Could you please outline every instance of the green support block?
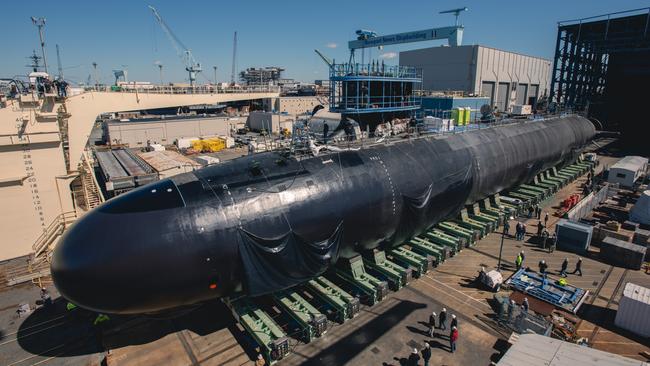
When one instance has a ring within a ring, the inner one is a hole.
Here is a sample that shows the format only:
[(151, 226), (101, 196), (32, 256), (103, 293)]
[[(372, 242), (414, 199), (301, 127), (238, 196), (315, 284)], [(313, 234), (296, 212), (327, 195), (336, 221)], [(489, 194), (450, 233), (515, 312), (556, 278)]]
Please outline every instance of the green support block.
[(396, 262), (401, 263), (405, 266), (410, 267), (414, 269), (413, 274), (420, 277), (426, 273), (431, 267), (432, 259), (422, 255), (416, 253), (401, 246), (388, 251), (388, 253)]
[(522, 184), (518, 187), (521, 189), (524, 189), (532, 192), (536, 192), (539, 196), (541, 200), (543, 200), (550, 196), (552, 192), (551, 191), (550, 189), (532, 185), (528, 184)]
[(437, 223), (437, 227), (441, 230), (452, 235), (458, 236), (466, 239), (469, 246), (473, 246), (480, 237), (480, 233), (476, 230), (472, 230), (461, 227), (452, 222), (448, 221)]
[(411, 250), (419, 254), (435, 258), (435, 264), (438, 265), (442, 263), (446, 259), (445, 252), (439, 249), (441, 247), (436, 246), (431, 242), (418, 237), (411, 238), (407, 243), (411, 248)]
[(309, 343), (315, 338), (319, 337), (325, 333), (327, 329), (327, 319), (325, 315), (321, 313), (301, 296), (295, 292), (288, 291), (272, 294), (274, 300), (280, 307), (284, 309), (291, 318), (298, 323), (303, 330), (304, 342)]
[(390, 261), (386, 258), (385, 252), (375, 249), (371, 258), (364, 258), (364, 264), (373, 270), (377, 272), (387, 279), (390, 285), (397, 291), (403, 286), (407, 285), (411, 278), (412, 274), (412, 270), (409, 268), (405, 268), (397, 264)]
[(477, 204), (475, 204), (475, 210), (479, 210), (483, 214), (490, 216), (496, 219), (498, 223), (498, 226), (501, 226), (503, 223), (505, 215), (505, 210), (500, 210), (491, 206), (490, 198), (485, 198)]
[(336, 317), (339, 322), (342, 323), (347, 319), (351, 319), (359, 313), (360, 309), (360, 304), (359, 299), (346, 292), (324, 277), (320, 276), (307, 282), (307, 287), (310, 291), (310, 292), (332, 307), (336, 312)]
[(455, 247), (453, 249), (450, 254), (452, 256), (459, 252), (468, 245), (466, 237), (461, 237), (456, 235), (452, 235), (441, 230), (437, 228), (433, 228), (426, 233), (432, 233), (443, 238), (445, 238), (455, 243)]
[(231, 302), (226, 299), (224, 301), (230, 308), (235, 318), (244, 328), (260, 347), (261, 353), (269, 364), (273, 364), (282, 359), (289, 354), (289, 344), (287, 336), (281, 328), (274, 322), (272, 318), (251, 301), (245, 298)]
[(452, 256), (455, 255), (458, 250), (459, 246), (458, 241), (445, 234), (440, 234), (434, 230), (430, 230), (419, 236), (416, 239), (425, 241), (440, 251), (443, 256), (443, 261)]
[(367, 273), (364, 266), (362, 256), (355, 256), (346, 263), (336, 269), (335, 273), (342, 279), (367, 296), (369, 304), (372, 305), (383, 300), (388, 295), (388, 285), (386, 281), (382, 281)]

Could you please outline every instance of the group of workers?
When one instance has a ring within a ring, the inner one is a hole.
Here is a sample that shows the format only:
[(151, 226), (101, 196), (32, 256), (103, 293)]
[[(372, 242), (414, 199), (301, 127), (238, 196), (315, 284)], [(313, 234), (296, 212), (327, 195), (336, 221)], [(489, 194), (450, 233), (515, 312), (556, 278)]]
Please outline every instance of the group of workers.
[[(433, 338), (436, 330), (437, 329), (447, 331), (447, 309), (443, 307), (439, 315), (435, 311), (430, 314), (427, 324), (428, 324), (428, 335)], [(420, 352), (415, 347), (409, 356), (406, 364), (416, 366), (421, 359), (424, 361), (424, 366), (428, 366), (431, 356), (431, 345), (427, 342), (424, 343), (424, 347)], [(450, 352), (453, 353), (456, 351), (456, 345), (459, 337), (458, 326), (458, 319), (455, 314), (451, 314), (451, 319), (449, 331)]]
[(50, 94), (54, 92), (60, 97), (66, 97), (68, 84), (64, 79), (59, 77), (52, 81), (52, 80), (46, 77), (37, 77), (36, 80), (35, 85), (30, 85), (30, 88), (35, 88), (39, 95), (39, 96), (43, 96), (45, 94)]

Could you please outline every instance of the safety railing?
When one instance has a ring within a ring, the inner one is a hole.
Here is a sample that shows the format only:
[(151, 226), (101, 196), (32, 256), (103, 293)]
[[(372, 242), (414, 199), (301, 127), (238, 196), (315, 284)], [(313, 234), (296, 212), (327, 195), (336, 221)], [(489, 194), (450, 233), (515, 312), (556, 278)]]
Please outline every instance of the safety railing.
[(348, 63), (343, 64), (334, 64), (330, 69), (330, 77), (336, 78), (345, 77), (371, 77), (394, 78), (409, 78), (411, 79), (422, 78), (422, 70), (416, 67), (395, 65), (388, 66), (377, 63), (364, 64), (356, 63), (352, 64)]
[(280, 87), (272, 85), (235, 86), (223, 88), (223, 87), (211, 85), (204, 85), (193, 87), (164, 86), (149, 84), (141, 84), (129, 85), (128, 84), (121, 86), (110, 86), (100, 85), (86, 88), (85, 92), (110, 92), (152, 94), (221, 94), (244, 93), (280, 93)]
[(37, 239), (32, 246), (33, 252), (33, 263), (37, 262), (43, 258), (50, 246), (52, 244), (60, 237), (68, 226), (75, 221), (77, 217), (75, 211), (69, 211), (58, 214), (41, 235)]

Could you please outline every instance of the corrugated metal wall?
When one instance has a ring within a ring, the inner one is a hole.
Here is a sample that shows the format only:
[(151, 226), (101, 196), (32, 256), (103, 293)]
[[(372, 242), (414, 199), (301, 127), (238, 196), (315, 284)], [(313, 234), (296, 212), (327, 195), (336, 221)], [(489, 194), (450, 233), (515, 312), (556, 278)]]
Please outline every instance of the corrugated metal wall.
[[(176, 139), (184, 137), (193, 137), (223, 135), (229, 135), (230, 128), (230, 124), (236, 122), (225, 118), (197, 118), (195, 119), (187, 119), (175, 120), (171, 119), (151, 122), (140, 122), (136, 121), (124, 122), (109, 122), (108, 127), (108, 137), (113, 143), (117, 143), (127, 144), (132, 147), (146, 146), (147, 142), (156, 143), (167, 145), (174, 143)], [(245, 121), (245, 116), (240, 120)]]
[(650, 291), (647, 289), (629, 282), (625, 288), (620, 300), (618, 309), (615, 320), (615, 325), (639, 335), (646, 337), (650, 337), (650, 296), (649, 298)]
[[(434, 47), (416, 50), (400, 52), (400, 65), (413, 66), (421, 68), (423, 72), (423, 89), (427, 90), (442, 91), (453, 90), (479, 94), (490, 97), (493, 104), (502, 104), (501, 109), (523, 101), (527, 104), (534, 103), (537, 98), (548, 93), (550, 85), (551, 69), (551, 60), (496, 49), (477, 45), (468, 45), (456, 47)], [(495, 87), (501, 83), (509, 84), (506, 96), (499, 94)], [(517, 92), (522, 88), (522, 94), (510, 94), (512, 82), (518, 83)]]

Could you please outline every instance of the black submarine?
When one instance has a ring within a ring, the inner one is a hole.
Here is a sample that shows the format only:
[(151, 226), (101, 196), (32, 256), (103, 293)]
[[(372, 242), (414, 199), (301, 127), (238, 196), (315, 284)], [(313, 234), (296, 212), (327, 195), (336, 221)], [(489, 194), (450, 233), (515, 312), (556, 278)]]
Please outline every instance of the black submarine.
[(459, 133), (418, 137), (304, 158), (272, 152), (250, 155), (153, 183), (114, 198), (86, 214), (66, 232), (53, 253), (51, 271), (55, 285), (63, 297), (83, 307), (97, 312), (130, 314), (157, 312), (216, 298), (240, 294), (257, 296), (288, 288), (321, 274), (339, 260), (373, 248), (397, 245), (442, 220), (456, 215), (465, 205), (532, 179), (536, 174), (557, 164), (573, 161), (596, 132), (589, 120), (579, 116), (564, 116), (532, 121), (517, 122)]

